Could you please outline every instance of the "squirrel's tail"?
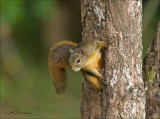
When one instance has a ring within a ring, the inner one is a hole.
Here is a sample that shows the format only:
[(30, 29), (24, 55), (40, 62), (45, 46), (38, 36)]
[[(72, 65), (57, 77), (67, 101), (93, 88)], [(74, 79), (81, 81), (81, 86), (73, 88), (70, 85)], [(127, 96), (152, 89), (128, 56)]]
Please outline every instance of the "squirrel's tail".
[(65, 69), (68, 65), (69, 67), (69, 60), (70, 54), (69, 50), (71, 49), (74, 50), (76, 48), (77, 44), (73, 42), (69, 41), (62, 41), (57, 43), (51, 47), (49, 55), (49, 59), (48, 63), (51, 76), (52, 76), (53, 82), (54, 85), (57, 93), (61, 93), (65, 90), (66, 86), (66, 73)]

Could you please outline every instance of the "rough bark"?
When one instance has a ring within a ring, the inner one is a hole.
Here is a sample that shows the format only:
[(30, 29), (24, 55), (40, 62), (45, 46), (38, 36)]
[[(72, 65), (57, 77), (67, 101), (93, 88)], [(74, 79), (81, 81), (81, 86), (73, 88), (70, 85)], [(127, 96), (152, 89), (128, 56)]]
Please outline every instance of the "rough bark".
[(83, 119), (100, 119), (111, 118), (115, 119), (120, 118), (145, 118), (145, 97), (144, 84), (142, 78), (142, 0), (81, 0), (81, 5), (82, 25), (83, 29), (82, 36), (82, 40), (86, 41), (87, 40), (108, 40), (114, 43), (107, 48), (104, 53), (104, 59), (105, 63), (104, 68), (104, 75), (106, 79), (102, 80), (103, 90), (102, 92), (98, 92), (93, 89), (85, 80), (83, 81), (82, 94), (81, 111), (81, 115)]
[(147, 84), (146, 82), (148, 89), (146, 95), (146, 118), (149, 119), (159, 119), (160, 117), (160, 19), (157, 28), (157, 30), (155, 36), (152, 41), (150, 48), (149, 47), (146, 61), (145, 69), (146, 67), (146, 72), (145, 76), (147, 80)]

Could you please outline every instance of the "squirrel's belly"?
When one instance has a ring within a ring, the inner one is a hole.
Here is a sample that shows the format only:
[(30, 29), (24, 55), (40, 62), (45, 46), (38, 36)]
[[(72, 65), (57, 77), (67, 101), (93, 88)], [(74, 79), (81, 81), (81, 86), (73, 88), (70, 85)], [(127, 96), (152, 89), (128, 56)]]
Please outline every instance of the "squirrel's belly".
[(94, 69), (94, 68), (98, 70), (100, 72), (102, 67), (101, 54), (102, 56), (101, 52), (95, 52), (97, 53), (93, 53), (93, 55), (89, 58), (84, 67), (84, 69)]

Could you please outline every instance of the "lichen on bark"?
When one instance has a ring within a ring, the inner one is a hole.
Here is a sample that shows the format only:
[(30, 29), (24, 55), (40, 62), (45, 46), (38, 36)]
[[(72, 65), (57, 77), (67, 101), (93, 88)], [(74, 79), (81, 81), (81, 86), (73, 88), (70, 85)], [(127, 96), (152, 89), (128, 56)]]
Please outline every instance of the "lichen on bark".
[(154, 79), (155, 75), (155, 73), (153, 69), (153, 67), (149, 72), (148, 70), (147, 77), (147, 81), (152, 82), (153, 80), (151, 79)]

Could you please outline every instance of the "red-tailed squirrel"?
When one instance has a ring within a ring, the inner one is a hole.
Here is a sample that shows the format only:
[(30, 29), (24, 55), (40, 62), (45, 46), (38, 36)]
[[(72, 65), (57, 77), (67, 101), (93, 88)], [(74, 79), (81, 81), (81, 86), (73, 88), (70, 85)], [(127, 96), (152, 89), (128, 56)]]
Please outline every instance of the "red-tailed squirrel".
[(50, 73), (52, 77), (55, 88), (57, 93), (59, 93), (63, 92), (66, 86), (66, 73), (65, 68), (69, 66), (74, 71), (82, 71), (83, 75), (85, 78), (93, 87), (94, 88), (100, 91), (102, 88), (100, 79), (103, 77), (100, 72), (101, 72), (102, 68), (102, 60), (101, 55), (102, 57), (101, 48), (107, 45), (108, 43), (109, 42), (99, 41), (83, 41), (81, 42), (77, 45), (76, 43), (69, 41), (61, 41), (52, 46), (50, 50), (49, 57), (49, 67)]

